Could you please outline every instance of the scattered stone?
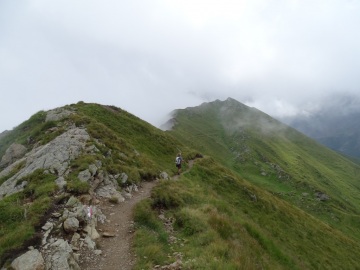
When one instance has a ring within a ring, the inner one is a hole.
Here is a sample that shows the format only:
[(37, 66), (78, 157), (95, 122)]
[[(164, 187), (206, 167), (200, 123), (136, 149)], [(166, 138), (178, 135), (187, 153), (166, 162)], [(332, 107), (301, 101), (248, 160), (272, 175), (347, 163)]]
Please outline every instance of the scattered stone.
[(117, 236), (113, 233), (108, 232), (104, 232), (102, 235), (102, 236), (108, 238)]
[(98, 256), (102, 254), (102, 251), (100, 250), (94, 250), (94, 254)]
[(47, 231), (53, 228), (54, 224), (50, 222), (46, 222), (46, 224), (41, 228), (45, 231)]

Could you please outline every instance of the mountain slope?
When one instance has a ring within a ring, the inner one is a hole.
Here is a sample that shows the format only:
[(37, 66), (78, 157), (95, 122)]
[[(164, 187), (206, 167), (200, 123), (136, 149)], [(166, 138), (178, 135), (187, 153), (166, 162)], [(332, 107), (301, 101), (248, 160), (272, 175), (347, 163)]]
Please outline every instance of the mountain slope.
[(341, 230), (349, 236), (359, 238), (358, 220), (360, 211), (360, 167), (349, 160), (326, 148), (256, 109), (250, 108), (232, 99), (223, 102), (217, 101), (205, 104), (198, 107), (181, 110), (177, 110), (175, 114), (175, 125), (171, 133), (181, 141), (195, 147), (208, 154), (249, 181), (298, 207), (329, 224)]
[[(230, 99), (224, 102), (219, 101), (177, 111), (172, 132), (164, 132), (119, 108), (81, 102), (46, 112), (39, 112), (0, 139), (0, 156), (8, 156), (12, 145), (22, 145), (27, 151), (5, 161), (0, 176), (0, 191), (5, 186), (14, 188), (2, 193), (0, 200), (0, 259), (9, 262), (30, 245), (41, 252), (47, 266), (53, 263), (49, 248), (60, 242), (59, 238), (64, 237), (63, 245), (72, 244), (76, 233), (87, 240), (86, 225), (93, 226), (88, 220), (76, 216), (81, 221), (74, 233), (65, 232), (65, 223), (70, 212), (76, 214), (79, 208), (70, 208), (69, 204), (89, 198), (121, 203), (122, 196), (132, 196), (127, 192), (143, 182), (161, 178), (149, 198), (138, 204), (134, 213), (135, 229), (133, 248), (137, 258), (135, 269), (174, 268), (180, 265), (184, 269), (355, 269), (359, 267), (358, 258), (360, 254), (359, 235), (358, 166), (256, 110)], [(184, 163), (184, 173), (170, 181), (168, 176), (176, 173), (174, 159), (178, 149), (182, 150), (183, 157), (194, 166)], [(44, 241), (45, 230), (40, 228), (50, 222), (54, 229)], [(73, 260), (84, 255), (75, 246)], [(60, 214), (61, 218), (54, 218), (52, 214)], [(98, 212), (96, 218), (105, 218)], [(95, 206), (101, 211), (101, 203)], [(80, 208), (86, 207), (78, 202)], [(105, 193), (109, 189), (112, 193)]]

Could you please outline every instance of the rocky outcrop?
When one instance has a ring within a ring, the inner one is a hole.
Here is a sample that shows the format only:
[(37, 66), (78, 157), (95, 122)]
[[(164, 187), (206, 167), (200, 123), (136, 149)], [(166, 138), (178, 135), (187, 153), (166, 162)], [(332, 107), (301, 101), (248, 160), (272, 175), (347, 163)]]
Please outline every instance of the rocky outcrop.
[(78, 178), (80, 181), (89, 183), (91, 187), (89, 192), (91, 195), (95, 195), (103, 198), (114, 199), (120, 202), (126, 201), (122, 194), (118, 191), (119, 187), (117, 180), (120, 176), (120, 180), (123, 184), (127, 181), (128, 177), (125, 173), (114, 175), (110, 175), (103, 170), (100, 169), (102, 165), (101, 161), (96, 161), (96, 164), (89, 165), (88, 169), (82, 171), (78, 174)]
[(27, 152), (27, 148), (24, 146), (20, 144), (13, 143), (6, 151), (0, 162), (0, 168), (4, 168), (4, 167), (9, 165), (20, 158), (22, 158), (25, 154)]
[(56, 108), (56, 109), (48, 111), (46, 117), (45, 121), (47, 122), (50, 121), (58, 121), (63, 119), (63, 118), (67, 117), (72, 114), (73, 114), (73, 111), (62, 108)]
[(70, 161), (79, 156), (85, 147), (86, 142), (91, 138), (85, 129), (77, 128), (71, 128), (47, 144), (34, 149), (23, 158), (15, 162), (0, 172), (0, 177), (8, 175), (20, 162), (25, 162), (25, 166), (13, 176), (3, 183), (0, 187), (0, 199), (4, 197), (23, 190), (24, 186), (19, 186), (19, 180), (34, 172), (35, 170), (40, 169), (50, 170), (48, 171), (59, 176), (64, 176), (68, 168)]

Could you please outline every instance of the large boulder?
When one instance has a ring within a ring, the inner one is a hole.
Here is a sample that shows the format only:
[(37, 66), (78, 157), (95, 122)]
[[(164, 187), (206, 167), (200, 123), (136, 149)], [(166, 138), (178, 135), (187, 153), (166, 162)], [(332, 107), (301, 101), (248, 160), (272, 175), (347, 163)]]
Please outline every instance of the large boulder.
[(45, 268), (45, 262), (41, 254), (37, 249), (34, 249), (29, 251), (17, 258), (11, 263), (11, 267), (15, 270), (44, 270)]
[(24, 146), (20, 144), (13, 143), (6, 151), (0, 162), (0, 168), (2, 168), (6, 166), (23, 157), (27, 151), (27, 148)]

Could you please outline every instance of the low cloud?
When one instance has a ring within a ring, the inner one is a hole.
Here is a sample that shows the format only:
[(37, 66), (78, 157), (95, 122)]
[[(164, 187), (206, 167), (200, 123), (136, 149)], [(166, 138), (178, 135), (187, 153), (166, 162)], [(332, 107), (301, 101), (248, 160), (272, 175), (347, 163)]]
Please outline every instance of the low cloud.
[(0, 130), (9, 129), (19, 124), (37, 111), (80, 101), (103, 103), (119, 106), (155, 125), (160, 125), (167, 113), (175, 109), (198, 105), (203, 102), (231, 97), (274, 116), (292, 115), (303, 112), (307, 104), (314, 104), (333, 93), (348, 93), (359, 96), (360, 79), (358, 73), (360, 66), (360, 32), (356, 29), (360, 22), (360, 3), (356, 1), (325, 0), (305, 1), (267, 1), (263, 0), (223, 1), (170, 1), (159, 0), (150, 2), (137, 0), (127, 3), (111, 0), (103, 2), (93, 1), (53, 1), (38, 0), (34, 1), (1, 1), (0, 6), (0, 77), (1, 101), (0, 112), (3, 116), (0, 125)]

